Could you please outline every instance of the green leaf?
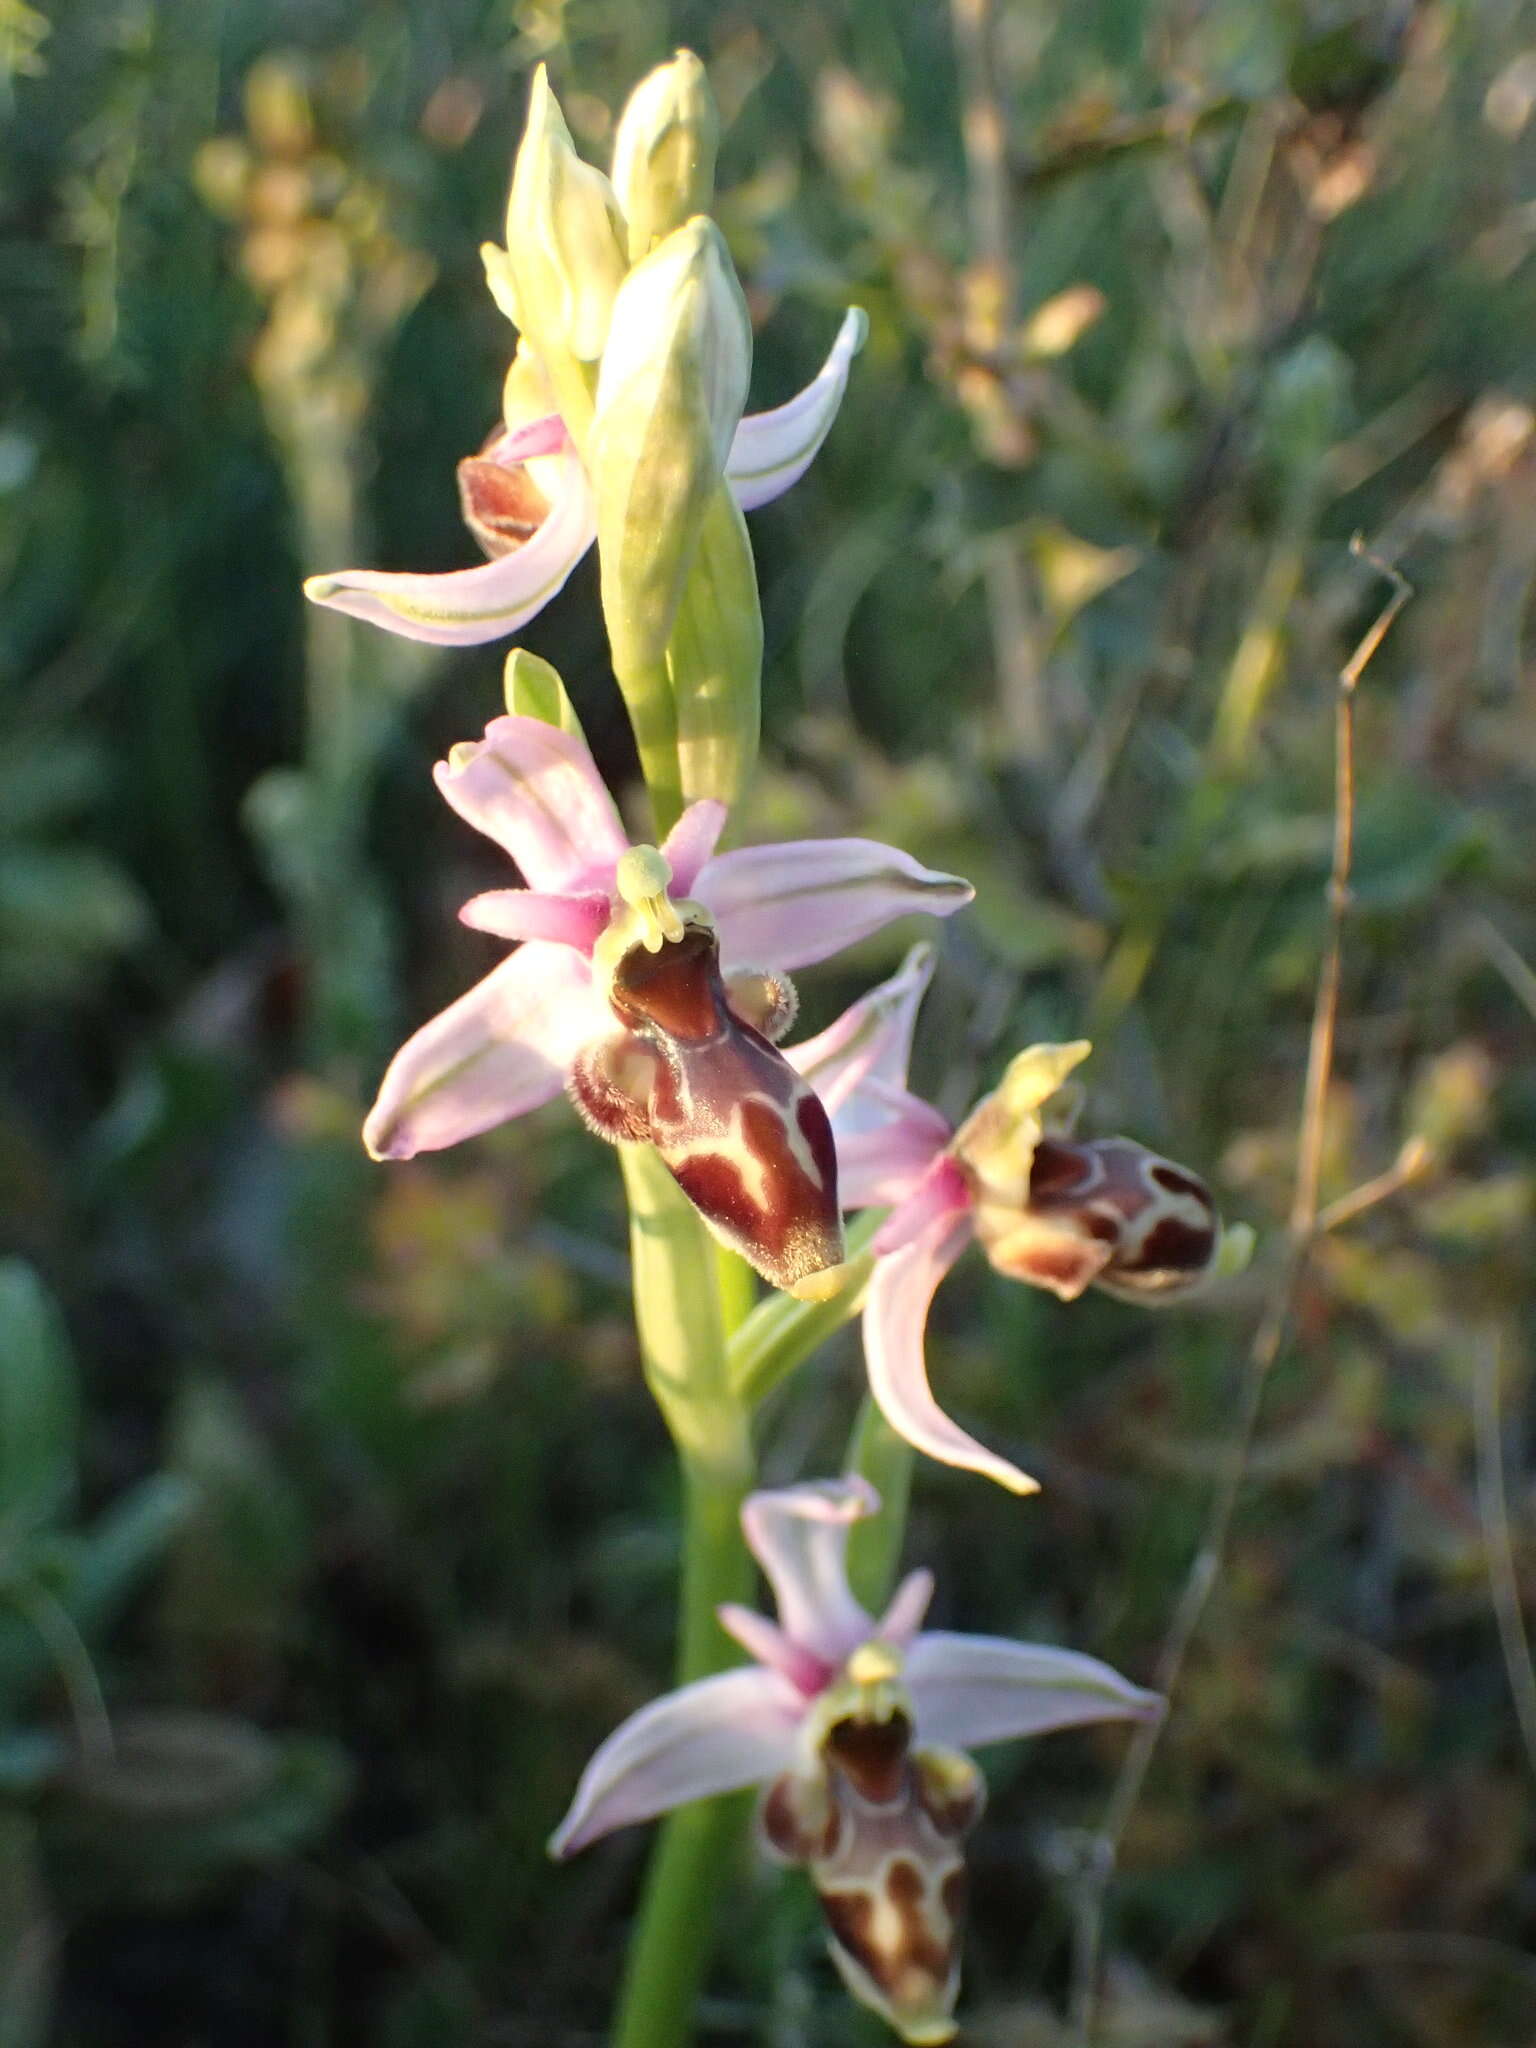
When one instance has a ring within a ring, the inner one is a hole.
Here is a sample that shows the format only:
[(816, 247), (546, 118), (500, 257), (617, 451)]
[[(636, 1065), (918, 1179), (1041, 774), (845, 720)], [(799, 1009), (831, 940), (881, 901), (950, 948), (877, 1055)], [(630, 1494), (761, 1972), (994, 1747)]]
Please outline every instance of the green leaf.
[(78, 1764), (56, 1790), (48, 1808), (45, 1844), (51, 1873), (59, 1890), (77, 1907), (106, 1907), (127, 1902), (164, 1909), (191, 1903), (242, 1868), (277, 1861), (309, 1845), (329, 1824), (347, 1793), (352, 1772), (343, 1752), (324, 1740), (272, 1736), (239, 1719), (192, 1712), (144, 1712), (119, 1719), (112, 1752)]
[(14, 1533), (44, 1527), (67, 1515), (75, 1496), (79, 1397), (68, 1340), (59, 1312), (32, 1269), (19, 1259), (0, 1262), (0, 1526)]
[(160, 1473), (145, 1480), (107, 1508), (81, 1543), (73, 1582), (63, 1599), (82, 1634), (88, 1635), (113, 1617), (150, 1567), (154, 1565), (198, 1498), (196, 1488), (184, 1477)]

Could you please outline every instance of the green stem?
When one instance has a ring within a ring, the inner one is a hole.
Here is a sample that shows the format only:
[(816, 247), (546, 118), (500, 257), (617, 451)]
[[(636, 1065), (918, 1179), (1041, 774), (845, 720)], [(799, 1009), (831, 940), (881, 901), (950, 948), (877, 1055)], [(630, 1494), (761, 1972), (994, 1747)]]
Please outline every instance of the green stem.
[[(634, 1295), (644, 1371), (679, 1450), (683, 1480), (683, 1558), (677, 1677), (683, 1685), (727, 1667), (736, 1658), (714, 1614), (719, 1603), (749, 1597), (753, 1571), (740, 1532), (739, 1508), (753, 1480), (748, 1412), (730, 1388), (726, 1368), (728, 1331), (751, 1304), (751, 1283), (740, 1262), (721, 1253), (650, 1147), (625, 1146), (621, 1155), (630, 1205)], [(680, 2048), (691, 2036), (694, 2009), (712, 1945), (714, 1904), (723, 1870), (735, 1853), (745, 1815), (743, 1800), (702, 1801), (673, 1813), (665, 1822), (651, 1861), (629, 1949), (612, 2040), (615, 2048)]]
[(883, 1218), (883, 1212), (871, 1212), (859, 1218), (847, 1231), (848, 1279), (839, 1293), (823, 1301), (805, 1302), (777, 1292), (760, 1301), (732, 1336), (729, 1345), (729, 1377), (734, 1395), (750, 1409), (755, 1408), (782, 1380), (861, 1309), (875, 1261), (869, 1246)]
[(846, 1469), (870, 1481), (881, 1497), (880, 1513), (854, 1524), (850, 1531), (847, 1557), (850, 1587), (865, 1609), (878, 1617), (888, 1602), (893, 1589), (904, 1538), (915, 1455), (912, 1448), (890, 1425), (871, 1396), (866, 1395), (855, 1423), (845, 1461)]
[(629, 668), (617, 674), (635, 738), (641, 770), (650, 798), (657, 838), (663, 839), (684, 808), (679, 752), (677, 717), (670, 676), (664, 663), (650, 669)]

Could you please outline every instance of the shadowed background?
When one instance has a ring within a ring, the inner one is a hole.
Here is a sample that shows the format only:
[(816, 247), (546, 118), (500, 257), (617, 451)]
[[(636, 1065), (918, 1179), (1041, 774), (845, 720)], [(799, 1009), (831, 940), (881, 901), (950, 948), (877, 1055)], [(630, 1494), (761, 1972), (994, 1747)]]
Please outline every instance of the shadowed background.
[[(1536, 1551), (1529, 1402), (1535, 1065), (1536, 11), (1516, 0), (1359, 7), (1284, 0), (671, 5), (633, 0), (434, 0), (434, 5), (0, 1), (0, 1237), (0, 1856), (0, 2043), (6, 2048), (598, 2043), (646, 1842), (635, 1830), (556, 1871), (541, 1849), (594, 1742), (667, 1681), (677, 1555), (673, 1467), (634, 1357), (617, 1171), (562, 1104), (452, 1154), (375, 1168), (355, 1132), (387, 1053), (498, 956), (452, 912), (506, 874), (434, 795), (428, 765), (499, 709), (502, 648), (440, 654), (304, 608), (304, 572), (469, 564), (452, 471), (494, 423), (510, 334), (482, 285), (533, 64), (548, 61), (580, 146), (606, 163), (612, 107), (679, 41), (706, 58), (723, 116), (720, 211), (759, 327), (752, 406), (777, 404), (814, 372), (850, 299), (873, 323), (828, 447), (800, 487), (752, 520), (767, 622), (766, 765), (741, 832), (859, 831), (974, 878), (979, 904), (947, 930), (915, 1075), (953, 1115), (1031, 1038), (1093, 1036), (1090, 1117), (1195, 1165), (1260, 1236), (1253, 1272), (1210, 1305), (1153, 1318), (1099, 1299), (1063, 1308), (967, 1262), (938, 1299), (929, 1356), (945, 1404), (1046, 1482), (1031, 1504), (929, 1465), (917, 1472), (908, 1556), (937, 1570), (941, 1624), (1067, 1641), (1147, 1678), (1196, 1549), (1286, 1212), (1330, 848), (1334, 676), (1381, 599), (1346, 543), (1362, 529), (1418, 592), (1361, 686), (1358, 860), (1323, 1196), (1334, 1203), (1424, 1139), (1427, 1169), (1323, 1238), (1271, 1386), (1234, 1539), (1109, 1895), (1107, 2040), (1122, 2048), (1518, 2048), (1536, 2002), (1535, 1695), (1519, 1612)], [(998, 1751), (975, 1853), (964, 2039), (980, 2048), (1064, 2048), (1074, 1900), (1126, 1737), (1109, 1729)], [(823, 1961), (808, 1886), (732, 1870), (703, 2036), (711, 2045), (872, 2043)], [(588, 563), (522, 639), (560, 667), (611, 779), (631, 770)], [(848, 1333), (780, 1395), (768, 1421), (772, 1478), (834, 1468), (863, 1382)], [(814, 1028), (900, 957), (901, 930), (802, 981)]]

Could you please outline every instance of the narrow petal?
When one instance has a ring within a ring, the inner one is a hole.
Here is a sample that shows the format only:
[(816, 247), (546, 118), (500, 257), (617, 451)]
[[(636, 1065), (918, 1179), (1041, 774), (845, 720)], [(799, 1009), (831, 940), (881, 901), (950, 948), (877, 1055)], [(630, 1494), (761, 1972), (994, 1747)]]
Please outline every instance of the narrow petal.
[(707, 1678), (656, 1700), (623, 1723), (598, 1749), (585, 1768), (569, 1811), (550, 1841), (551, 1854), (568, 1856), (612, 1829), (653, 1817), (676, 1806), (765, 1781), (791, 1765), (803, 1704), (795, 1688), (777, 1673), (754, 1667)]
[(804, 473), (822, 445), (842, 401), (852, 360), (863, 344), (868, 328), (867, 316), (861, 308), (848, 309), (831, 350), (818, 376), (792, 399), (778, 408), (741, 419), (726, 462), (726, 477), (743, 511), (753, 510), (787, 491)]
[(873, 1620), (848, 1587), (845, 1560), (850, 1525), (878, 1510), (879, 1497), (866, 1480), (850, 1475), (840, 1479), (752, 1493), (744, 1505), (741, 1518), (746, 1540), (773, 1588), (781, 1628), (788, 1637), (827, 1664), (836, 1665), (873, 1632)]
[(931, 1632), (918, 1636), (906, 1655), (904, 1676), (914, 1702), (919, 1742), (963, 1749), (1102, 1720), (1155, 1718), (1164, 1709), (1160, 1696), (1136, 1686), (1102, 1662), (1085, 1655), (1048, 1646), (949, 1632)]
[(688, 806), (669, 833), (661, 849), (672, 869), (672, 893), (681, 896), (691, 895), (701, 868), (710, 858), (726, 821), (727, 805), (712, 799), (702, 799)]
[(595, 515), (590, 489), (578, 462), (569, 456), (562, 467), (563, 486), (552, 500), (547, 517), (524, 545), (485, 564), (464, 570), (432, 575), (355, 570), (311, 577), (305, 582), (305, 594), (316, 603), (368, 621), (404, 637), (442, 645), (473, 645), (505, 636), (528, 622), (561, 588), (596, 536)]
[(918, 1569), (907, 1575), (897, 1588), (878, 1624), (878, 1634), (881, 1640), (905, 1649), (916, 1635), (928, 1610), (934, 1590), (934, 1575), (926, 1569)]
[(708, 861), (696, 879), (695, 892), (714, 914), (720, 931), (723, 965), (791, 969), (819, 962), (902, 916), (917, 911), (946, 917), (972, 900), (973, 887), (960, 878), (926, 869), (899, 849), (861, 838), (780, 843), (733, 850)]
[(364, 1142), (374, 1158), (406, 1159), (421, 1151), (442, 1149), (534, 1108), (559, 1094), (571, 1055), (601, 1024), (586, 962), (568, 948), (540, 942), (525, 945), (466, 994), (417, 1032), (393, 1059), (364, 1127)]
[(569, 436), (559, 412), (552, 412), (508, 428), (494, 437), (483, 450), (483, 458), (510, 466), (534, 458), (563, 453), (570, 447)]
[(890, 1121), (888, 1100), (868, 1100), (860, 1093), (866, 1083), (875, 1082), (889, 1089), (904, 1089), (918, 1007), (932, 977), (936, 954), (932, 944), (924, 940), (911, 948), (897, 973), (856, 1001), (822, 1033), (786, 1050), (786, 1056), (815, 1088), (829, 1114), (838, 1141), (861, 1130), (880, 1127)]
[[(834, 1119), (839, 1171), (840, 1199), (845, 1209), (904, 1205), (916, 1192), (943, 1157), (952, 1133), (947, 1121), (932, 1107), (902, 1092), (888, 1122), (881, 1128), (862, 1130), (843, 1138)], [(894, 1249), (901, 1239), (895, 1234), (882, 1249)], [(953, 1199), (948, 1205), (956, 1210), (965, 1206), (963, 1199)], [(863, 1091), (867, 1099), (872, 1092), (872, 1083)]]
[(970, 1227), (974, 1227), (970, 1192), (962, 1173), (952, 1159), (942, 1155), (934, 1160), (918, 1185), (895, 1208), (872, 1240), (877, 1257), (892, 1253), (932, 1231), (947, 1218), (966, 1218)]
[(982, 1473), (1021, 1495), (1036, 1491), (1038, 1483), (973, 1439), (940, 1410), (928, 1382), (923, 1341), (928, 1309), (937, 1286), (968, 1241), (972, 1230), (968, 1218), (940, 1218), (927, 1234), (877, 1261), (863, 1316), (865, 1353), (871, 1393), (892, 1427), (917, 1449), (938, 1461)]
[(614, 866), (629, 844), (617, 811), (581, 737), (531, 717), (502, 716), (489, 723), (482, 741), (460, 745), (433, 770), (440, 792), (462, 818), (496, 842), (512, 857), (533, 890), (561, 894), (609, 891)]
[(715, 1610), (722, 1628), (759, 1663), (787, 1677), (804, 1699), (812, 1698), (825, 1687), (833, 1668), (806, 1648), (792, 1640), (781, 1627), (756, 1611), (728, 1602)]
[(458, 912), (460, 921), (469, 927), (515, 941), (546, 940), (565, 945), (590, 957), (595, 940), (606, 926), (612, 911), (606, 895), (557, 895), (528, 890), (510, 889), (486, 892), (468, 900)]

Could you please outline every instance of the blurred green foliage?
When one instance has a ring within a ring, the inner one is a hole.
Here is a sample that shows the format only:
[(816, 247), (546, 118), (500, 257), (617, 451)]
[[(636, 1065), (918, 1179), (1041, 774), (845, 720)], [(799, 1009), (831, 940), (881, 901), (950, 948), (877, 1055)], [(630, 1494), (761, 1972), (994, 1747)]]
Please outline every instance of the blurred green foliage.
[[(499, 707), (500, 650), (433, 656), (302, 608), (305, 570), (468, 563), (452, 470), (494, 419), (508, 336), (481, 283), (532, 63), (548, 59), (582, 146), (601, 158), (618, 97), (676, 42), (706, 56), (722, 109), (721, 212), (759, 324), (754, 404), (797, 388), (853, 298), (873, 320), (842, 418), (807, 481), (753, 521), (768, 632), (767, 762), (746, 827), (885, 834), (979, 882), (977, 911), (951, 930), (920, 1040), (919, 1081), (958, 1112), (1028, 1038), (1094, 1033), (1092, 1116), (1200, 1165), (1262, 1237), (1256, 1270), (1211, 1308), (1150, 1320), (1103, 1301), (1063, 1310), (968, 1263), (940, 1298), (930, 1355), (946, 1401), (1048, 1482), (1028, 1507), (931, 1467), (917, 1473), (909, 1553), (939, 1570), (945, 1623), (1071, 1641), (1145, 1677), (1194, 1550), (1288, 1189), (1330, 837), (1333, 678), (1378, 600), (1345, 543), (1360, 528), (1418, 590), (1361, 688), (1359, 856), (1324, 1195), (1336, 1202), (1424, 1137), (1430, 1170), (1327, 1234), (1272, 1387), (1235, 1544), (1128, 1840), (1109, 1926), (1114, 2043), (1524, 2048), (1536, 1978), (1530, 1779), (1493, 1606), (1491, 1561), (1536, 1573), (1529, 1353), (1535, 1092), (1536, 18), (1528, 0), (984, 5), (980, 88), (941, 6), (475, 0), (367, 7), (266, 0), (103, 0), (0, 10), (0, 1232), (0, 1738), (0, 2043), (108, 2048), (175, 2042), (577, 2043), (600, 2039), (643, 1845), (628, 1835), (555, 1872), (541, 1852), (588, 1749), (666, 1673), (676, 1556), (672, 1473), (635, 1367), (616, 1173), (560, 1105), (457, 1154), (376, 1169), (357, 1146), (359, 1112), (390, 1046), (495, 957), (450, 911), (495, 869), (434, 798), (427, 764)], [(976, 1858), (967, 2040), (1058, 2045), (1076, 1867), (1124, 1739), (1111, 1731), (1000, 1753)], [(733, 1872), (708, 2040), (828, 2045), (871, 2038), (833, 1987), (802, 1887)], [(588, 566), (527, 637), (558, 668), (612, 777), (629, 768)], [(774, 1399), (769, 1440), (785, 1475), (838, 1457), (861, 1381), (848, 1337)], [(813, 1028), (899, 954), (899, 934), (803, 987)], [(1002, 113), (1002, 241), (979, 202), (976, 91)]]

